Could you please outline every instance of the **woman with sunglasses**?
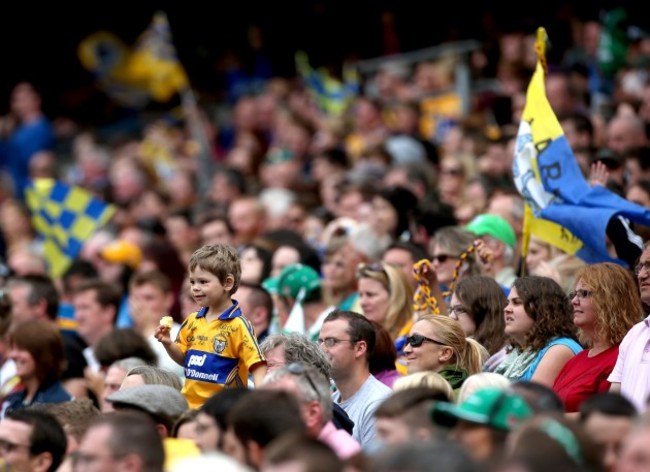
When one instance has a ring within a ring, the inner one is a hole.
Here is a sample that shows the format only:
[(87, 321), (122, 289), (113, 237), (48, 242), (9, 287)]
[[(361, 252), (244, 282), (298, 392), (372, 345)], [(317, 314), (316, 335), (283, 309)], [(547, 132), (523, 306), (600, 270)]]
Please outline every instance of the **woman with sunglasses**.
[(643, 311), (636, 283), (630, 272), (618, 264), (610, 263), (600, 263), (587, 266), (578, 271), (574, 290), (570, 295), (573, 311), (573, 322), (578, 329), (579, 340), (587, 348), (568, 361), (554, 382), (553, 389), (563, 401), (566, 412), (578, 412), (582, 402), (595, 394), (609, 391), (610, 384), (607, 380), (615, 365), (621, 341), (630, 328), (643, 318)]
[(406, 358), (409, 374), (426, 371), (436, 372), (443, 376), (457, 393), (465, 380), (469, 375), (481, 372), (483, 364), (488, 356), (487, 350), (472, 338), (467, 338), (459, 322), (445, 315), (421, 315), (412, 327), (404, 347), (404, 354)]
[(560, 371), (569, 360), (583, 349), (576, 339), (576, 331), (572, 321), (572, 309), (568, 298), (559, 284), (551, 278), (535, 276), (517, 278), (508, 296), (508, 304), (504, 310), (505, 332), (510, 338), (513, 348), (495, 370), (512, 381), (529, 380), (551, 387)]
[[(431, 259), (431, 267), (435, 273), (436, 278), (442, 292), (447, 291), (453, 282), (457, 264), (462, 254), (467, 251), (469, 247), (473, 246), (476, 236), (472, 233), (458, 226), (445, 226), (436, 231), (429, 251), (433, 255)], [(474, 254), (471, 255), (465, 259), (458, 275), (461, 277), (467, 277), (473, 275), (481, 275), (481, 266), (478, 259)]]
[(492, 372), (505, 357), (508, 341), (505, 331), (505, 325), (503, 311), (508, 301), (501, 286), (491, 277), (485, 276), (472, 276), (461, 279), (454, 287), (448, 309), (449, 317), (459, 321), (467, 337), (471, 337), (476, 340), (487, 349), (491, 357), (485, 363), (484, 370)]
[(374, 322), (378, 323), (387, 330), (396, 347), (398, 355), (397, 368), (402, 373), (407, 372), (402, 350), (405, 337), (409, 332), (413, 323), (413, 288), (401, 269), (386, 263), (374, 263), (372, 264), (361, 264), (357, 270), (358, 290), (361, 309), (364, 316)]

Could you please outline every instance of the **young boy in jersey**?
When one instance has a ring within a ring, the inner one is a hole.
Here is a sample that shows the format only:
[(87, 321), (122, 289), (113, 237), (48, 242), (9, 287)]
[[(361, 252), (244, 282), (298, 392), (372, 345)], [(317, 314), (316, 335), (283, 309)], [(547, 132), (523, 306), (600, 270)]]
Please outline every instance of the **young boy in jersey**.
[(184, 366), (185, 380), (182, 392), (186, 398), (190, 408), (198, 408), (215, 393), (225, 388), (247, 387), (249, 371), (252, 375), (254, 384), (259, 386), (266, 373), (266, 361), (258, 345), (252, 325), (243, 315), (236, 300), (231, 298), (238, 288), (241, 271), (239, 255), (233, 246), (218, 244), (204, 246), (193, 253), (189, 263), (189, 277), (192, 294), (195, 300), (202, 308), (197, 312), (190, 314), (181, 327), (174, 342), (171, 338), (169, 329), (162, 324), (157, 327), (155, 337), (162, 343), (170, 357), (177, 363)]

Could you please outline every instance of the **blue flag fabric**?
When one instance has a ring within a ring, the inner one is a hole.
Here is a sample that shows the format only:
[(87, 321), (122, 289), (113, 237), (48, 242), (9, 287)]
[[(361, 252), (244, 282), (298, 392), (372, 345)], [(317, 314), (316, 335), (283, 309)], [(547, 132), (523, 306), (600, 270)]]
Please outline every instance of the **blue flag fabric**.
[[(650, 210), (628, 201), (602, 186), (590, 186), (583, 176), (575, 157), (556, 117), (546, 97), (544, 80), (545, 72), (545, 59), (544, 55), (546, 36), (544, 29), (540, 28), (537, 41), (538, 63), (527, 92), (527, 100), (518, 133), (513, 170), (516, 186), (532, 210), (534, 217), (556, 223), (559, 232), (565, 231), (567, 236), (578, 240), (574, 254), (589, 263), (604, 262), (608, 261), (628, 265), (625, 261), (611, 257), (608, 253), (606, 242), (607, 228), (613, 218), (621, 216), (635, 223), (650, 226)], [(630, 234), (632, 241), (636, 237), (640, 243), (638, 236)]]

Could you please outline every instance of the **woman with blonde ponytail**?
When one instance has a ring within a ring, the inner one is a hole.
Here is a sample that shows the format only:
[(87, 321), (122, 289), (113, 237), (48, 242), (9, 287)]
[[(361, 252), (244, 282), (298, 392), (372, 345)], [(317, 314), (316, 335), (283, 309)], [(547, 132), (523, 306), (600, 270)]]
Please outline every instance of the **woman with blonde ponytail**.
[(488, 352), (482, 345), (472, 338), (467, 338), (461, 324), (456, 320), (444, 315), (421, 315), (413, 325), (411, 329), (404, 348), (409, 374), (424, 371), (431, 371), (439, 373), (450, 383), (456, 393), (469, 375), (481, 372), (483, 364), (489, 356)]

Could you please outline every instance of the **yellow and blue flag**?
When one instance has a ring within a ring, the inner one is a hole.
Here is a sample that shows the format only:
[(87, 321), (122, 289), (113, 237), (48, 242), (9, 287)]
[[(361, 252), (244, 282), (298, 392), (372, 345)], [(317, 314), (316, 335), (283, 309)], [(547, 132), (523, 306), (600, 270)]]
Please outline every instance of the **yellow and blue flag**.
[(189, 88), (189, 79), (178, 57), (172, 38), (171, 31), (167, 17), (164, 12), (156, 12), (149, 27), (142, 33), (132, 48), (128, 46), (119, 38), (110, 32), (100, 31), (90, 35), (79, 44), (78, 55), (83, 66), (94, 74), (99, 84), (111, 98), (122, 105), (141, 109), (151, 100), (164, 103), (170, 100), (175, 94)]
[(331, 76), (325, 68), (314, 69), (310, 64), (307, 55), (303, 52), (298, 52), (295, 57), (296, 68), (321, 111), (330, 116), (339, 116), (343, 114), (351, 104), (353, 99), (359, 94), (360, 88), (360, 80), (358, 72), (353, 67), (344, 67), (343, 72), (343, 82)]
[(62, 276), (79, 253), (83, 245), (93, 233), (108, 222), (115, 212), (115, 207), (100, 200), (81, 187), (70, 186), (52, 179), (37, 179), (32, 181), (26, 190), (26, 201), (31, 212), (32, 222), (43, 243), (43, 249), (50, 276), (57, 278)]
[(589, 263), (612, 261), (624, 265), (630, 265), (622, 259), (609, 256), (606, 244), (606, 235), (610, 222), (619, 216), (642, 225), (650, 225), (650, 211), (641, 206), (631, 203), (600, 185), (590, 186), (583, 175), (567, 140), (546, 96), (545, 87), (546, 60), (545, 53), (547, 38), (545, 28), (538, 28), (536, 46), (538, 59), (535, 71), (528, 87), (526, 103), (518, 132), (513, 167), (513, 173), (516, 186), (530, 208), (529, 218), (524, 229), (546, 241), (557, 246)]

